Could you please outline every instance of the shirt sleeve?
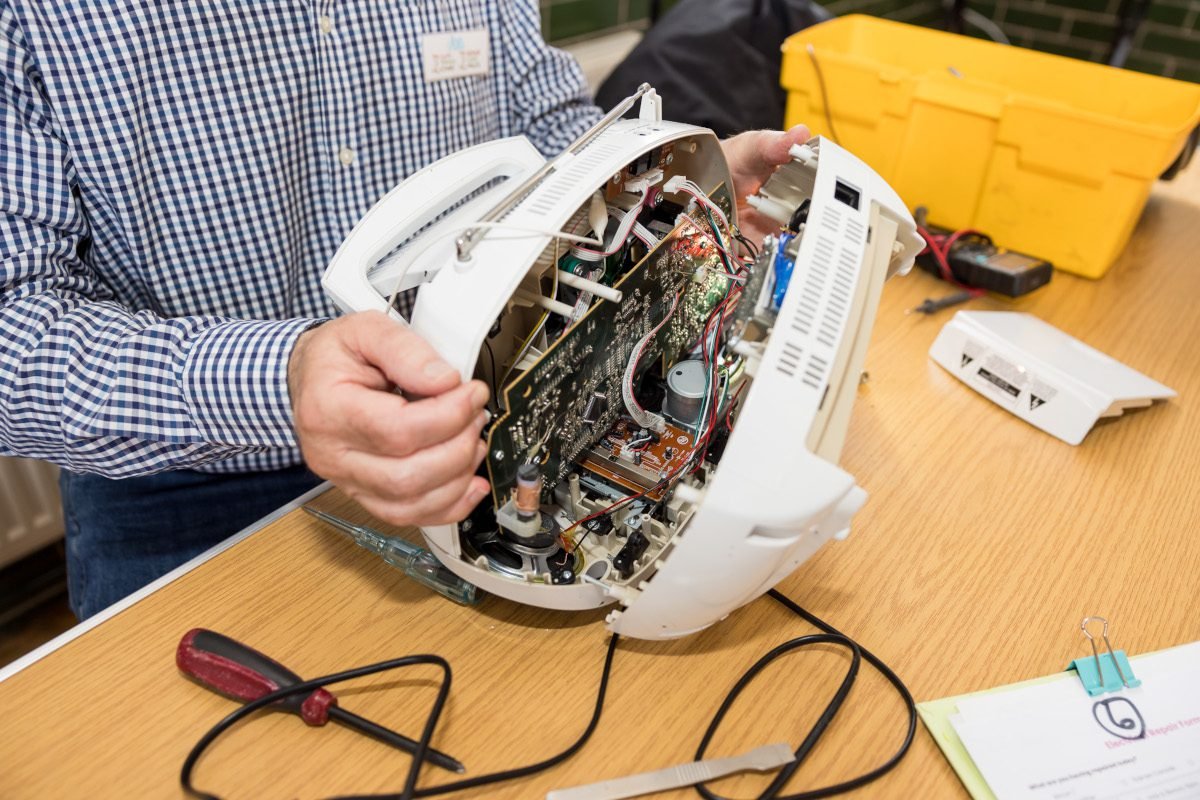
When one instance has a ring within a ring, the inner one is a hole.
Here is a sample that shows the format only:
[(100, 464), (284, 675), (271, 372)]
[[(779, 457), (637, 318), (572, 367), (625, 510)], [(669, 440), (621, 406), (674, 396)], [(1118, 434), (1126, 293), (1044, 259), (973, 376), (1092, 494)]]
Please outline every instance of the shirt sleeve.
[(601, 118), (603, 112), (593, 103), (581, 69), (573, 57), (564, 51), (548, 46), (542, 38), (537, 4), (531, 0), (499, 4), (502, 10), (502, 43), (504, 47), (511, 131), (524, 135), (547, 157), (557, 155)]
[(115, 302), (101, 268), (85, 255), (91, 234), (68, 145), (55, 129), (52, 112), (36, 70), (9, 15), (0, 13), (0, 453), (47, 459), (73, 471), (124, 477), (192, 466), (248, 452), (295, 445), (286, 379), (287, 361), (296, 338), (319, 320), (243, 321), (211, 316), (164, 318), (149, 311), (133, 311)]

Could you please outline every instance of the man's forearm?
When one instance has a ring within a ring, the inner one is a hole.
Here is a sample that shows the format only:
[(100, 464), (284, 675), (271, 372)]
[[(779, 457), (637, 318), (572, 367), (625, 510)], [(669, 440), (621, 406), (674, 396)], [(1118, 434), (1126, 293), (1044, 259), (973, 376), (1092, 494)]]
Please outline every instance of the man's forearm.
[(286, 380), (287, 360), (296, 338), (315, 320), (241, 321), (210, 317), (161, 318), (145, 311), (134, 313), (114, 303), (48, 289), (14, 298), (12, 291), (0, 312), (0, 415), (0, 452), (48, 459), (72, 470), (124, 477), (193, 466), (247, 452), (295, 446)]

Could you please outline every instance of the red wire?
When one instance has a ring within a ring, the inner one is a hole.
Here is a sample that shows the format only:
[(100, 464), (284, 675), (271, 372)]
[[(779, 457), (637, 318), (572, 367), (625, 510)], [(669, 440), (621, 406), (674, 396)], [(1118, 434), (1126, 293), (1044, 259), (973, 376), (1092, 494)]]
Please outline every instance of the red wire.
[(984, 290), (964, 284), (955, 277), (948, 260), (950, 248), (962, 238), (969, 235), (984, 236), (981, 232), (973, 229), (963, 229), (946, 236), (933, 234), (924, 227), (918, 226), (917, 230), (926, 243), (926, 247), (919, 255), (929, 252), (933, 255), (938, 267), (940, 276), (943, 280), (969, 292), (974, 296), (980, 296), (986, 294)]
[[(686, 459), (682, 465), (657, 484), (636, 494), (630, 495), (578, 520), (560, 532), (560, 542), (565, 543), (567, 534), (586, 522), (614, 511), (626, 504), (666, 485), (680, 473), (687, 464)], [(723, 323), (734, 300), (741, 294), (741, 287), (736, 287), (714, 308), (706, 322), (701, 342), (706, 343), (711, 333), (714, 320), (719, 319)], [(696, 440), (692, 453), (703, 452), (707, 446), (714, 428), (719, 404), (716, 399), (719, 388), (718, 382), (714, 380), (707, 425), (704, 434)], [(713, 341), (713, 359), (715, 363), (715, 354), (719, 351), (720, 327), (718, 324)], [(701, 345), (702, 361), (707, 366), (710, 362), (708, 346)], [(727, 410), (727, 417), (733, 403), (744, 387), (744, 383), (735, 394)], [(703, 464), (702, 457), (693, 469), (699, 469)]]

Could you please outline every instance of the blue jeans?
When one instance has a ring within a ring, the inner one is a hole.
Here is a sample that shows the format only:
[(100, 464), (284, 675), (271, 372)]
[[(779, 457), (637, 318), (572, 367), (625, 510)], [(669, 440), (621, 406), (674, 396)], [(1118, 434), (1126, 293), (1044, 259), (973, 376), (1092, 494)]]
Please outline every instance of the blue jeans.
[(237, 474), (212, 474), (186, 470), (118, 480), (61, 471), (60, 482), (65, 522), (69, 601), (72, 610), (81, 621), (132, 593), (317, 485), (321, 480), (303, 466), (278, 471)]

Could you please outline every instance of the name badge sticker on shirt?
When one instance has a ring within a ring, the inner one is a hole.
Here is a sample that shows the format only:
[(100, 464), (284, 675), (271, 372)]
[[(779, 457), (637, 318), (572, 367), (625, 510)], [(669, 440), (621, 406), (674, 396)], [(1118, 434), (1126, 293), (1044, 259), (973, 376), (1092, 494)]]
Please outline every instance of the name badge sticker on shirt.
[(489, 34), (485, 29), (425, 34), (421, 40), (421, 45), (425, 82), (432, 82), (463, 77), (485, 75), (489, 72), (490, 47)]

